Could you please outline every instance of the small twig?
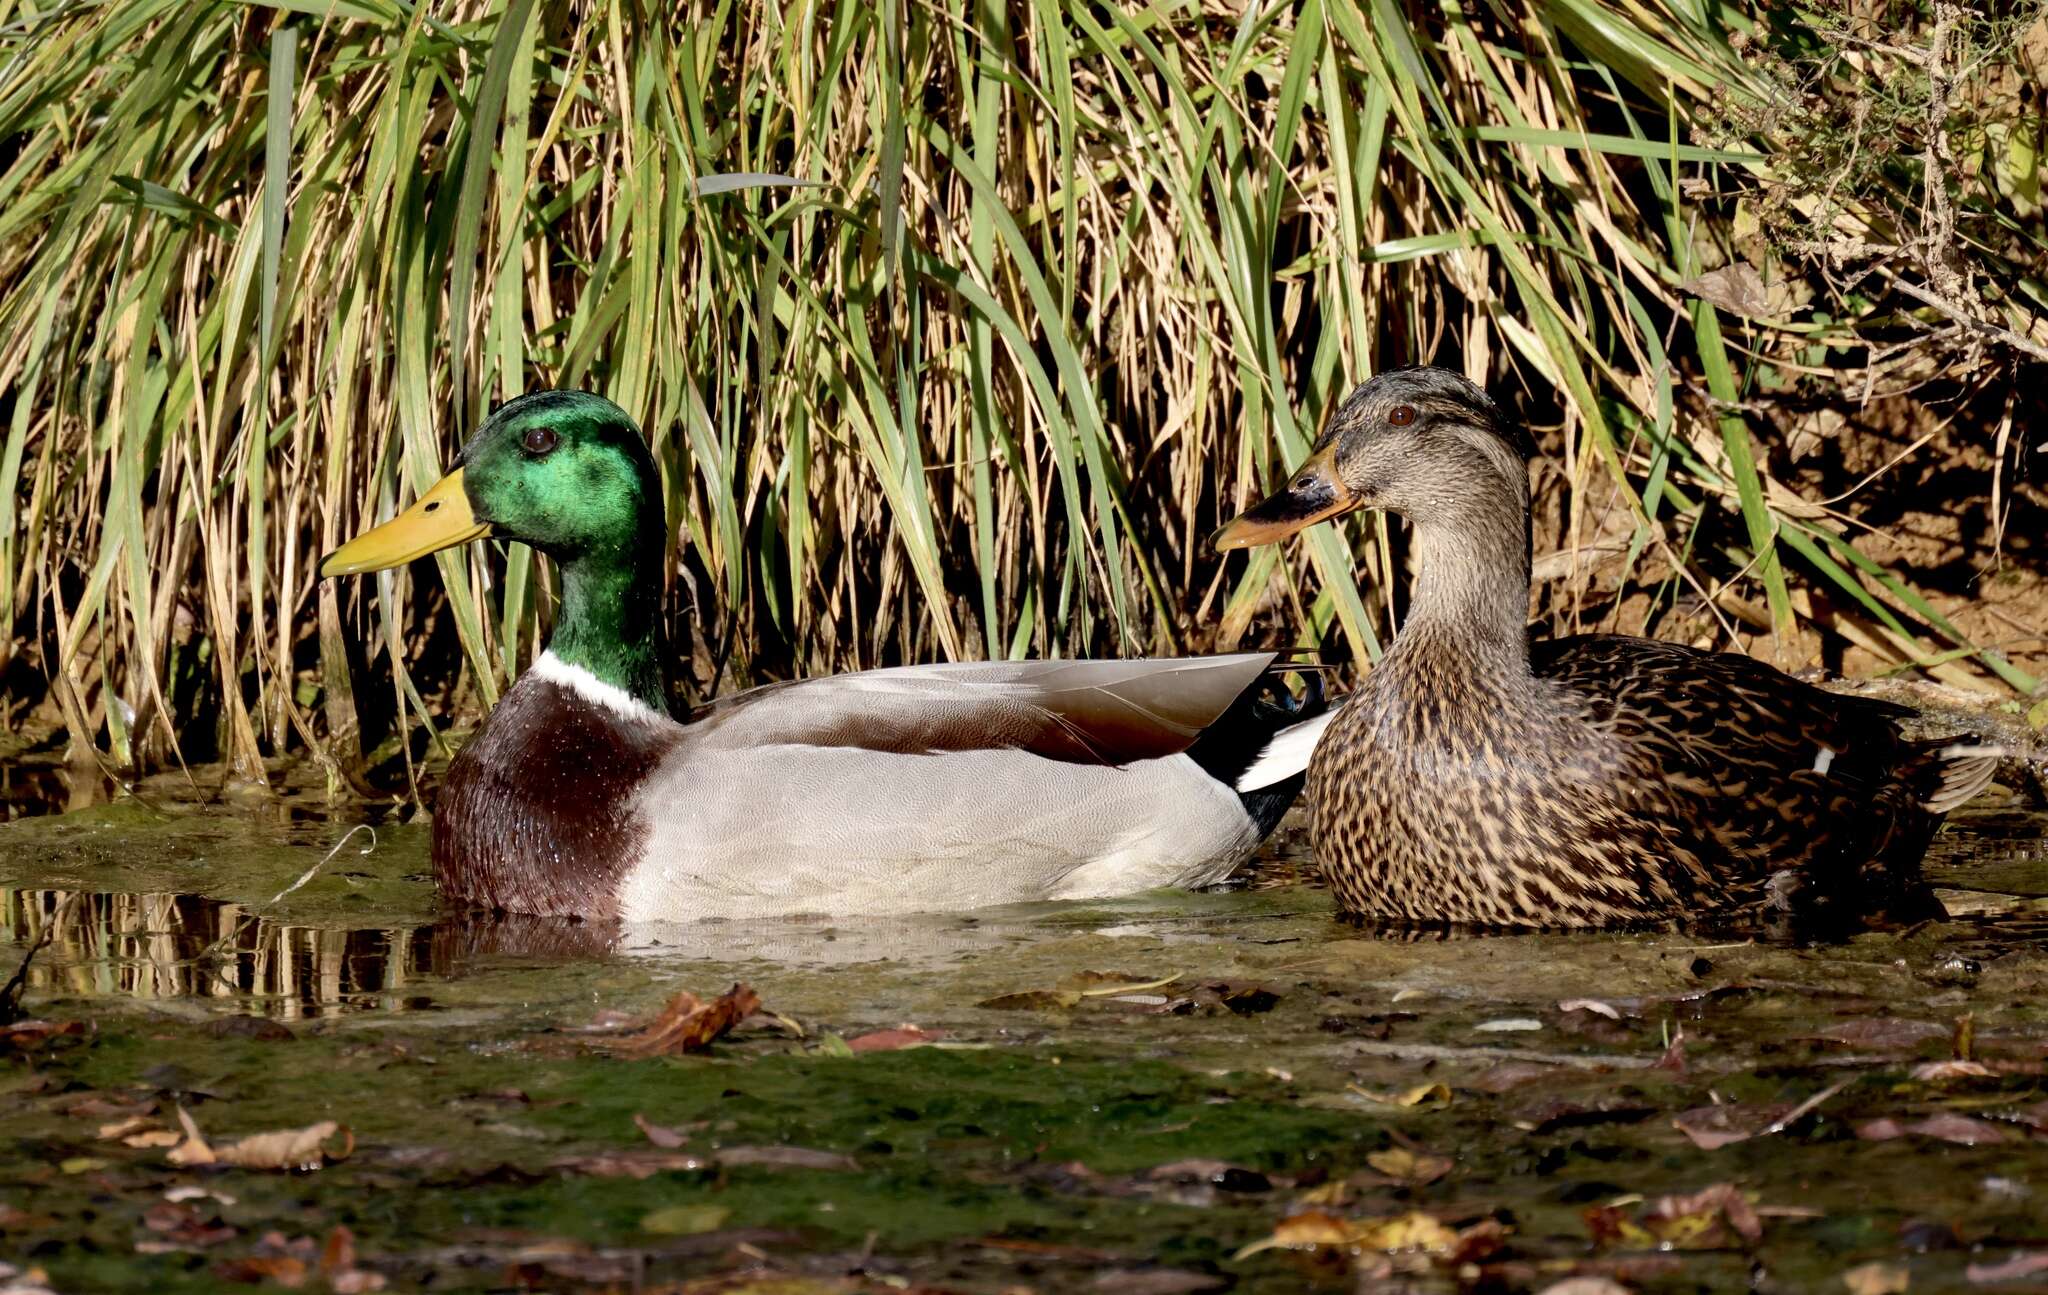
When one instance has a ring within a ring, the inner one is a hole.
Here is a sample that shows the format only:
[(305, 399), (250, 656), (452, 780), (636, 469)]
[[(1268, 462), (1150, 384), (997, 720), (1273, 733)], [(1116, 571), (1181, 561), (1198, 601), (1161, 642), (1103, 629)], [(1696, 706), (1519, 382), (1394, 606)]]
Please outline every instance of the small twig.
[(1791, 1110), (1759, 1131), (1756, 1136), (1767, 1136), (1781, 1132), (1860, 1079), (1858, 1076), (1839, 1081), (1800, 1103)]
[(11, 1025), (22, 1018), (20, 1003), (24, 993), (31, 964), (36, 954), (52, 942), (78, 897), (76, 892), (69, 895), (45, 924), (36, 939), (25, 952), (17, 968), (4, 987), (0, 987), (0, 1027)]
[(2048, 361), (2048, 348), (2006, 327), (1971, 314), (1967, 309), (1893, 274), (1891, 287), (1939, 311), (1964, 328), (1993, 337), (2038, 360)]
[(310, 881), (318, 871), (339, 854), (345, 844), (359, 832), (369, 832), (371, 839), (369, 849), (374, 850), (377, 844), (374, 829), (367, 824), (359, 823), (347, 831), (321, 860), (310, 867), (295, 881), (272, 898), (266, 906), (274, 905)]
[(1585, 1069), (1648, 1069), (1656, 1063), (1651, 1059), (1639, 1056), (1607, 1054), (1550, 1053), (1531, 1049), (1441, 1045), (1366, 1040), (1352, 1042), (1347, 1046), (1362, 1054), (1429, 1060), (1476, 1060), (1494, 1062), (1520, 1061)]

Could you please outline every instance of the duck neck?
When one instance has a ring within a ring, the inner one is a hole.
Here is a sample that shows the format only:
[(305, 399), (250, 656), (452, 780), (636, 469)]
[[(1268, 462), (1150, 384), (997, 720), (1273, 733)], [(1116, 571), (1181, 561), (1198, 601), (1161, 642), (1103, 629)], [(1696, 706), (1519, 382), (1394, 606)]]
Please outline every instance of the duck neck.
[(623, 691), (661, 715), (672, 715), (661, 605), (662, 587), (660, 560), (665, 548), (664, 538), (658, 531), (627, 548), (584, 552), (562, 561), (562, 603), (549, 650), (561, 662), (583, 669), (603, 683)]
[(1529, 669), (1527, 622), (1530, 570), (1526, 493), (1516, 495), (1505, 489), (1435, 514), (1414, 518), (1414, 542), (1419, 571), (1406, 624), (1394, 650), (1425, 651), (1453, 657), (1473, 673), (1525, 677)]

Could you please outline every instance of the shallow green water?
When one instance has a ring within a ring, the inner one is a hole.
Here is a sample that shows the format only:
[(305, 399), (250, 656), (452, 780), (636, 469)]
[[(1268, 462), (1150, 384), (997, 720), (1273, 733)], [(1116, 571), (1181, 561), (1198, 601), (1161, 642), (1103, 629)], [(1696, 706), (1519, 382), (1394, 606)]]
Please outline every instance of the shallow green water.
[[(1839, 1273), (1869, 1261), (1903, 1265), (1916, 1290), (1956, 1288), (2048, 1242), (2048, 819), (2012, 806), (1958, 815), (1929, 862), (1955, 920), (1813, 949), (1656, 934), (1378, 940), (1332, 921), (1329, 899), (1282, 856), (1252, 889), (920, 919), (733, 923), (615, 933), (567, 924), (437, 924), (422, 827), (388, 823), (354, 837), (290, 893), (347, 828), (304, 810), (146, 807), (131, 803), (0, 827), (0, 928), (16, 949), (54, 925), (30, 972), (31, 1013), (86, 1031), (0, 1046), (0, 1260), (44, 1269), (60, 1291), (208, 1289), (281, 1243), (351, 1230), (359, 1267), (395, 1288), (531, 1285), (557, 1290), (783, 1280), (782, 1289), (1347, 1289), (1385, 1279), (1413, 1289), (1539, 1289), (1573, 1270), (1617, 1275), (1634, 1290), (1841, 1289)], [(353, 1135), (352, 1153), (313, 1172), (176, 1167), (167, 1150), (98, 1136), (125, 1117), (175, 1129), (181, 1105), (213, 1141), (334, 1119)], [(701, 1056), (627, 1060), (592, 1026), (651, 1015), (679, 989), (711, 996), (743, 980), (788, 1024), (750, 1023)], [(1354, 1221), (1421, 1211), (1468, 1236), (1464, 1255), (1240, 1249), (1309, 1208)], [(1723, 1225), (1698, 1249), (1658, 1249), (1612, 1225), (1661, 1197), (1727, 1182), (1762, 1211), (1753, 1239)], [(1825, 1094), (1780, 1130), (1706, 1149), (1674, 1125), (1721, 1101), (1752, 1129)], [(941, 1036), (936, 1045), (851, 1055), (843, 1041), (910, 1023)], [(634, 1117), (681, 1141), (658, 1148)]]

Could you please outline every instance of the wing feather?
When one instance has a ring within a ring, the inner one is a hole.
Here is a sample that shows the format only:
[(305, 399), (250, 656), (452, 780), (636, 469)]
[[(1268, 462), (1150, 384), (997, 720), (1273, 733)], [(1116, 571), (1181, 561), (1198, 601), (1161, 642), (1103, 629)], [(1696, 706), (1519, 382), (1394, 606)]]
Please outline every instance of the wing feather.
[(1192, 658), (952, 663), (885, 669), (770, 686), (721, 700), (699, 711), (690, 724), (691, 739), (711, 749), (780, 743), (864, 749), (908, 754), (1013, 749), (1067, 762), (1117, 765), (1182, 753), (1268, 670), (1275, 654), (1255, 653)]

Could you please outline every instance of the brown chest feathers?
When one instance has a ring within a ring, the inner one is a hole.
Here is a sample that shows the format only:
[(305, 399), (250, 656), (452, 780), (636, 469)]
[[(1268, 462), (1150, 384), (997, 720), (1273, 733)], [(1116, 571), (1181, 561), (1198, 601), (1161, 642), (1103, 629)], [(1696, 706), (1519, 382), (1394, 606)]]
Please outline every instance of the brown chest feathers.
[(1818, 918), (1844, 907), (1908, 918), (1940, 912), (1918, 876), (1918, 861), (1936, 819), (1920, 803), (1940, 774), (1933, 751), (1901, 738), (1890, 707), (1818, 690), (1749, 659), (1617, 636), (1591, 636), (1538, 645), (1525, 673), (1495, 678), (1463, 668), (1449, 655), (1417, 650), (1391, 653), (1332, 722), (1309, 773), (1317, 851), (1348, 914), (1375, 919), (1511, 926), (1595, 926), (1693, 917), (1753, 905), (1798, 908)]
[(620, 885), (641, 854), (645, 829), (629, 813), (635, 791), (677, 741), (679, 726), (628, 718), (578, 696), (556, 682), (528, 675), (518, 682), (452, 764), (435, 803), (432, 850), (439, 892), (449, 901), (530, 914), (616, 918)]

